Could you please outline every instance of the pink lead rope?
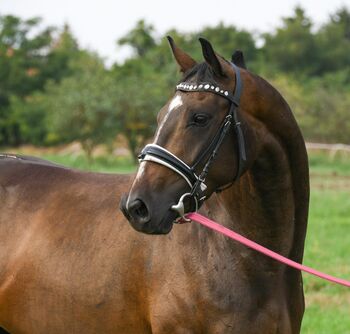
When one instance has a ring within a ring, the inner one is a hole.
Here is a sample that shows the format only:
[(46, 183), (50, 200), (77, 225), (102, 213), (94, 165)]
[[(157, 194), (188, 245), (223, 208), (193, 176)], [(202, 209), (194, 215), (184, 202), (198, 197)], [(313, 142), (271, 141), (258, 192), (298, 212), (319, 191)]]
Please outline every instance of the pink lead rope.
[(334, 277), (298, 263), (291, 260), (264, 247), (252, 241), (229, 229), (197, 213), (190, 213), (186, 214), (186, 218), (193, 220), (232, 239), (239, 242), (244, 245), (253, 249), (280, 262), (294, 268), (311, 274), (319, 277), (326, 280), (348, 287), (350, 287), (350, 281)]

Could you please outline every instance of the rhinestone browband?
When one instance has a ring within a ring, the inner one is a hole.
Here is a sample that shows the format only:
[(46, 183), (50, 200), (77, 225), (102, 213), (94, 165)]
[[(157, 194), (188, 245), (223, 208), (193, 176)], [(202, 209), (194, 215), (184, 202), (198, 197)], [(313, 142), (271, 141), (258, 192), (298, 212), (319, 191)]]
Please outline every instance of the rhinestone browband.
[(199, 91), (211, 92), (219, 95), (231, 101), (237, 106), (238, 106), (239, 102), (235, 98), (230, 92), (219, 87), (211, 83), (205, 83), (195, 84), (191, 83), (181, 82), (176, 86), (176, 90), (188, 92), (201, 92)]

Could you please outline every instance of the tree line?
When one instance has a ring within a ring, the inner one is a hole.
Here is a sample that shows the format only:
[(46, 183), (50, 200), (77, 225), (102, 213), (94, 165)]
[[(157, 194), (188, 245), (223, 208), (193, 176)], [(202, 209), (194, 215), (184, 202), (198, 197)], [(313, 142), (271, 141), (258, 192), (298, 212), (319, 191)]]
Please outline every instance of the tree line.
[[(29, 143), (35, 145), (51, 145), (79, 141), (87, 154), (91, 155), (97, 144), (104, 143), (112, 147), (116, 136), (122, 134), (134, 156), (147, 139), (151, 137), (155, 129), (157, 112), (173, 92), (175, 84), (180, 77), (171, 55), (167, 41), (164, 37), (158, 38), (154, 27), (143, 20), (138, 21), (133, 29), (117, 41), (118, 47), (128, 47), (132, 54), (122, 63), (117, 62), (108, 68), (97, 53), (82, 48), (66, 23), (63, 27), (43, 27), (41, 18), (25, 20), (15, 16), (0, 14), (0, 146), (15, 146)], [(292, 15), (281, 19), (280, 25), (272, 32), (257, 34), (223, 23), (194, 32), (185, 33), (175, 30), (167, 31), (165, 35), (171, 35), (180, 46), (198, 60), (202, 59), (198, 39), (201, 35), (211, 41), (218, 52), (228, 59), (236, 48), (243, 51), (249, 70), (264, 77), (280, 90), (292, 108), (307, 140), (327, 142), (339, 142), (350, 143), (350, 11), (345, 7), (339, 9), (329, 16), (328, 20), (317, 28), (301, 7), (296, 7)]]

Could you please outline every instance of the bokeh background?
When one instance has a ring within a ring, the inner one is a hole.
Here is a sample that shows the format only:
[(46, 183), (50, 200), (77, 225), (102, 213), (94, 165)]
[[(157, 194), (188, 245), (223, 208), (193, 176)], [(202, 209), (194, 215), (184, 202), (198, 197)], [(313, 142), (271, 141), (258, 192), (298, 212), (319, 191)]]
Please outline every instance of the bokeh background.
[[(180, 77), (164, 36), (171, 35), (180, 46), (198, 60), (202, 59), (198, 38), (202, 36), (210, 40), (217, 52), (229, 59), (235, 49), (243, 50), (249, 70), (265, 78), (279, 90), (291, 106), (308, 144), (312, 188), (309, 227), (306, 245), (305, 263), (335, 275), (350, 279), (349, 247), (350, 239), (350, 1), (274, 1), (178, 1), (170, 2), (154, 0), (144, 1), (131, 0), (122, 2), (109, 0), (92, 1), (74, 0), (0, 0), (0, 147), (2, 151), (34, 155), (77, 168), (107, 172), (133, 172), (136, 168), (136, 156), (142, 146), (151, 139), (156, 125), (156, 114), (173, 92), (175, 84)], [(305, 287), (307, 308), (301, 333), (350, 333), (350, 291), (305, 275)]]

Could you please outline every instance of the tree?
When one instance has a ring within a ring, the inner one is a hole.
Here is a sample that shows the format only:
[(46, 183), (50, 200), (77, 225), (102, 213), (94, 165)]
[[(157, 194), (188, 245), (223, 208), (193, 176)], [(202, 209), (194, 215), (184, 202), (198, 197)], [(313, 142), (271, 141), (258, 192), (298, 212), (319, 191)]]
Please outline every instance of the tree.
[(154, 27), (152, 25), (148, 24), (143, 20), (139, 20), (134, 28), (125, 36), (117, 41), (117, 44), (121, 46), (126, 45), (132, 48), (135, 53), (137, 57), (142, 57), (151, 49), (156, 45), (153, 35), (154, 31)]
[(44, 103), (45, 98), (42, 92), (36, 92), (31, 95), (23, 98), (13, 95), (10, 97), (10, 101), (8, 121), (12, 124), (16, 124), (21, 141), (25, 143), (30, 143), (34, 145), (42, 145), (46, 143), (47, 135), (48, 135), (46, 123), (46, 111)]
[[(0, 16), (0, 145), (17, 145), (26, 142), (35, 143), (44, 138), (45, 129), (44, 124), (41, 120), (45, 118), (45, 110), (39, 107), (35, 107), (35, 101), (38, 101), (39, 92), (44, 90), (45, 85), (48, 80), (58, 82), (64, 77), (73, 74), (70, 63), (81, 54), (75, 39), (72, 35), (68, 25), (64, 26), (63, 31), (58, 34), (57, 38), (53, 38), (56, 30), (51, 27), (40, 29), (41, 18), (35, 18), (24, 20), (11, 15)], [(32, 132), (27, 131), (32, 128)]]
[[(15, 94), (22, 97), (27, 95), (31, 92), (42, 88), (46, 79), (42, 76), (43, 70), (47, 65), (46, 56), (52, 41), (52, 28), (39, 29), (40, 19), (36, 18), (25, 20), (9, 15), (0, 17), (0, 84), (1, 91), (5, 94)], [(33, 33), (38, 30), (36, 34)]]
[(320, 77), (315, 77), (303, 82), (292, 76), (288, 76), (281, 74), (274, 77), (273, 82), (274, 86), (279, 90), (286, 99), (291, 107), (302, 130), (304, 137), (308, 140), (324, 142), (338, 142), (349, 143), (350, 124), (349, 113), (350, 106), (349, 87), (344, 82), (346, 79), (346, 74), (344, 77), (344, 72), (333, 73)]
[[(344, 7), (337, 11), (335, 14), (331, 15), (329, 22), (322, 26), (320, 30), (317, 34), (318, 49), (320, 50), (320, 66), (319, 73), (322, 74), (333, 71), (338, 71), (346, 69), (350, 67), (350, 12)], [(350, 77), (349, 82), (350, 84)]]
[(153, 27), (143, 21), (139, 21), (133, 29), (117, 42), (118, 44), (131, 47), (134, 51), (134, 55), (122, 65), (115, 64), (112, 69), (112, 74), (115, 79), (118, 110), (118, 121), (121, 126), (121, 132), (127, 140), (128, 146), (135, 160), (140, 150), (153, 134), (156, 127), (156, 115), (162, 106), (166, 101), (175, 84), (174, 75), (176, 78), (176, 64), (172, 61), (167, 40), (164, 38), (157, 42), (153, 36)]
[(45, 66), (44, 73), (46, 80), (53, 80), (59, 82), (63, 78), (72, 75), (75, 67), (70, 65), (75, 59), (79, 59), (82, 52), (79, 48), (78, 42), (73, 35), (67, 22), (59, 33), (57, 37), (53, 39), (51, 47), (49, 52), (47, 55), (47, 66)]
[(47, 28), (41, 31), (39, 28), (40, 18), (35, 18), (23, 21), (19, 18), (11, 15), (0, 16), (0, 144), (19, 144), (21, 140), (19, 125), (11, 116), (9, 107), (10, 101), (10, 96), (14, 95), (23, 98), (32, 92), (43, 88), (45, 81), (43, 70), (47, 64), (45, 57), (52, 40), (52, 28)]
[(116, 91), (113, 78), (106, 71), (102, 62), (98, 57), (87, 53), (77, 61), (79, 67), (73, 76), (62, 79), (58, 85), (52, 82), (48, 85), (46, 95), (46, 109), (48, 113), (48, 118), (47, 120), (50, 133), (50, 140), (53, 142), (69, 142), (75, 140), (80, 142), (90, 161), (91, 160), (94, 148), (100, 143), (104, 143), (114, 138), (120, 127), (117, 121), (117, 100)]
[(169, 89), (167, 80), (167, 76), (152, 70), (146, 63), (138, 63), (138, 68), (135, 66), (131, 72), (127, 75), (121, 75), (121, 73), (115, 77), (117, 83), (117, 87), (116, 93), (118, 97), (117, 101), (118, 117), (118, 122), (122, 133), (126, 139), (130, 150), (135, 160), (141, 149), (152, 136), (156, 127), (156, 115), (169, 97)]
[(282, 27), (278, 28), (275, 33), (264, 35), (265, 41), (263, 51), (270, 68), (287, 73), (295, 73), (309, 75), (313, 75), (317, 74), (318, 68), (318, 50), (317, 50), (315, 37), (312, 31), (312, 22), (305, 14), (304, 10), (300, 7), (295, 7), (294, 16), (283, 18), (283, 22)]

